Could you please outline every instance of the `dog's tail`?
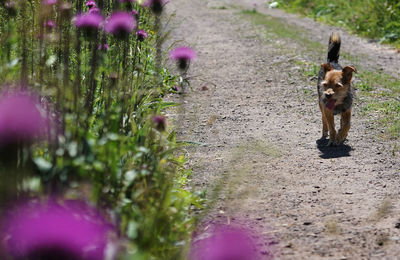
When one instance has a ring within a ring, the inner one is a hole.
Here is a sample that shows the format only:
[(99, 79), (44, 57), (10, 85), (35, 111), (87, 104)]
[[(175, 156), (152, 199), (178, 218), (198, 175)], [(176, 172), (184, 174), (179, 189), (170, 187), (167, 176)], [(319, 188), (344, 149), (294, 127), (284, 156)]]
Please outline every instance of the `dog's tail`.
[(329, 63), (331, 62), (338, 63), (341, 40), (339, 34), (335, 32), (333, 32), (330, 37), (329, 40), (328, 53), (327, 62)]

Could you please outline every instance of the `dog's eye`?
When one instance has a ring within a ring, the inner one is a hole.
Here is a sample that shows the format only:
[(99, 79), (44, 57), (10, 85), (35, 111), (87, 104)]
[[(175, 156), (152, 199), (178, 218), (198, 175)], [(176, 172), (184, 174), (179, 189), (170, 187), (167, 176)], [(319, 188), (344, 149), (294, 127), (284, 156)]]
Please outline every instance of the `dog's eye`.
[(325, 88), (326, 88), (328, 84), (325, 82), (324, 82), (320, 85)]
[(343, 84), (339, 83), (337, 83), (336, 86), (338, 88), (343, 87)]

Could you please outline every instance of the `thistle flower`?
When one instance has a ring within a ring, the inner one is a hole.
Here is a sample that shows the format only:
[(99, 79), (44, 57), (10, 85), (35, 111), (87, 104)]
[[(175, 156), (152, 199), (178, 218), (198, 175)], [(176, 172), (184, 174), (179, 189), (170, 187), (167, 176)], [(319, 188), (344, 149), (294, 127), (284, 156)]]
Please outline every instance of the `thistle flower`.
[(50, 30), (54, 28), (55, 26), (55, 24), (53, 20), (48, 20), (48, 21), (44, 23), (44, 26)]
[(95, 1), (93, 0), (88, 0), (85, 5), (90, 9), (94, 7), (97, 7), (97, 5)]
[(42, 4), (47, 5), (55, 5), (57, 2), (57, 0), (44, 0), (43, 2), (42, 0)]
[(0, 98), (0, 146), (5, 146), (17, 144), (28, 144), (32, 142), (37, 138), (43, 137), (46, 127), (46, 121), (39, 110), (37, 102), (27, 93), (23, 92), (19, 92), (15, 93), (5, 94)]
[(0, 231), (0, 240), (4, 242), (5, 247), (4, 254), (13, 259), (32, 259), (36, 260), (53, 259), (67, 260), (71, 259), (82, 260), (97, 260), (104, 259), (105, 248), (109, 242), (109, 236), (112, 231), (112, 227), (105, 220), (95, 209), (80, 201), (65, 201), (61, 203), (51, 200), (45, 203), (41, 203), (38, 201), (30, 201), (13, 210), (9, 211), (3, 219)]
[(107, 33), (112, 34), (117, 37), (121, 38), (126, 36), (136, 28), (137, 24), (136, 20), (133, 17), (130, 13), (126, 12), (114, 12), (108, 19), (106, 23), (104, 28)]
[(10, 16), (15, 16), (17, 13), (15, 6), (15, 2), (13, 1), (8, 1), (10, 2), (6, 2), (4, 5), (5, 8)]
[(139, 14), (137, 10), (133, 10), (130, 12), (132, 16), (137, 20), (135, 21), (139, 21)]
[(89, 36), (95, 32), (101, 27), (104, 20), (102, 16), (100, 14), (96, 13), (83, 13), (77, 15), (74, 22), (75, 26), (84, 30)]
[(136, 35), (139, 41), (142, 41), (148, 37), (148, 35), (146, 31), (144, 30), (138, 30), (136, 33)]
[(168, 0), (147, 0), (143, 5), (143, 6), (151, 8), (154, 14), (159, 15), (162, 13), (163, 9), (163, 8), (168, 2)]
[(184, 71), (185, 70), (187, 69), (190, 63), (190, 61), (194, 60), (196, 58), (196, 54), (191, 48), (185, 47), (181, 47), (174, 49), (170, 54), (170, 58), (177, 61), (178, 68)]
[(103, 51), (105, 52), (109, 50), (109, 45), (107, 44), (99, 44), (98, 46), (98, 50)]
[(93, 7), (87, 12), (90, 14), (99, 14), (100, 15), (101, 14), (101, 10), (97, 7)]
[(166, 118), (164, 116), (160, 115), (157, 115), (153, 117), (152, 120), (153, 123), (155, 128), (159, 131), (161, 132), (165, 130), (166, 128)]
[(244, 228), (228, 226), (223, 226), (216, 228), (215, 232), (208, 238), (195, 242), (191, 249), (190, 260), (216, 260), (229, 259), (252, 260), (260, 259), (256, 248), (256, 244), (250, 235), (250, 232)]

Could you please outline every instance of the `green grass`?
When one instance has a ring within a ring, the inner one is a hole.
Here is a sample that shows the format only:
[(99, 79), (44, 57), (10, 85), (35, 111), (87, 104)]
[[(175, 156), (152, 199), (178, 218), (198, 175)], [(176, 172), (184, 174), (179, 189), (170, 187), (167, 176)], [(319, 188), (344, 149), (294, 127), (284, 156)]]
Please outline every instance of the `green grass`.
[(342, 0), (331, 1), (323, 0), (279, 0), (279, 6), (287, 11), (300, 13), (321, 22), (337, 26), (343, 27), (356, 34), (370, 38), (379, 40), (380, 42), (391, 43), (400, 48), (400, 3), (396, 0), (354, 0), (350, 1)]

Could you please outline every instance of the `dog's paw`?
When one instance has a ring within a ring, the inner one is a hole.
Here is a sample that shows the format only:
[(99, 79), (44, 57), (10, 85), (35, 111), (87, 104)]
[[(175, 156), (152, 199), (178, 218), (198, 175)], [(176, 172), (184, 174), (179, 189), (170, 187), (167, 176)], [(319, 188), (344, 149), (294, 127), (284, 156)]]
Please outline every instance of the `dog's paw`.
[(335, 140), (330, 139), (327, 145), (328, 146), (336, 146), (337, 145)]

